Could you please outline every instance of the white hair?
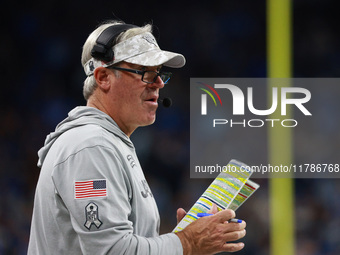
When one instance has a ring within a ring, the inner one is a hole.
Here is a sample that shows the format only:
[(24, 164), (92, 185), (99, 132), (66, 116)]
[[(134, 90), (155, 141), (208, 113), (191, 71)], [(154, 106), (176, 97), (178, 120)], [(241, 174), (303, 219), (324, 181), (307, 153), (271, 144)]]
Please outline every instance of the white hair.
[[(96, 43), (96, 41), (100, 34), (107, 28), (113, 25), (124, 24), (124, 23), (117, 21), (107, 21), (95, 29), (89, 36), (83, 46), (83, 49), (81, 59), (82, 66), (84, 67), (85, 63), (91, 59), (91, 51), (93, 47)], [(142, 27), (133, 28), (121, 33), (117, 38), (115, 43), (118, 43), (136, 35), (141, 34), (147, 32), (152, 32), (152, 25), (148, 24)], [(97, 87), (96, 81), (93, 75), (86, 77), (84, 82), (83, 91), (84, 97), (87, 101)]]

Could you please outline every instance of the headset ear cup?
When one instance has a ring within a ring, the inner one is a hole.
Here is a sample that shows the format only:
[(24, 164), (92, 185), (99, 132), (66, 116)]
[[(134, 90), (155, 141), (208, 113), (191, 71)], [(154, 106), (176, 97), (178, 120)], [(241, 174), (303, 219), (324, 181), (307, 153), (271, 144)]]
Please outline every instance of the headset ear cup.
[(95, 45), (91, 51), (91, 56), (94, 58), (107, 62), (113, 61), (114, 55), (112, 49), (104, 49), (106, 48), (102, 45), (97, 45), (99, 44)]
[(99, 45), (98, 44), (94, 45), (92, 50), (91, 51), (91, 56), (98, 59), (101, 59), (106, 56), (105, 55), (106, 51), (107, 51), (103, 45)]
[(91, 56), (94, 58), (101, 60), (105, 62), (110, 62), (114, 60), (114, 53), (112, 49), (115, 40), (118, 35), (123, 32), (129, 29), (137, 27), (138, 26), (127, 24), (120, 24), (118, 25), (114, 25), (107, 28), (100, 34), (96, 41), (96, 45), (94, 45), (91, 51)]

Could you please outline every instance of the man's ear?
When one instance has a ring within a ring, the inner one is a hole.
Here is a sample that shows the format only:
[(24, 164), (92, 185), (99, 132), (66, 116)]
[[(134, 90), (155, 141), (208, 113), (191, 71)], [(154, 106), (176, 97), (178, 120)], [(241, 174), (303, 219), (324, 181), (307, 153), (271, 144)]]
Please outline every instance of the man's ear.
[(98, 86), (101, 90), (108, 91), (111, 85), (112, 80), (113, 76), (112, 78), (113, 73), (108, 70), (107, 68), (101, 67), (99, 67), (94, 70), (94, 77)]

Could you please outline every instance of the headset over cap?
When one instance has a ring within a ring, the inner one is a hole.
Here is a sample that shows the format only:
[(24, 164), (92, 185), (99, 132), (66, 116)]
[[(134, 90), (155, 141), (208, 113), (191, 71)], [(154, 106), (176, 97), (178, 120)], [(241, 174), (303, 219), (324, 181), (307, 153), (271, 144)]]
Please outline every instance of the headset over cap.
[(107, 28), (99, 35), (91, 52), (92, 58), (84, 64), (84, 68), (86, 75), (89, 76), (93, 75), (95, 68), (100, 67), (98, 66), (107, 67), (123, 61), (144, 66), (155, 66), (162, 65), (174, 68), (179, 68), (185, 66), (185, 59), (183, 55), (176, 53), (161, 50), (158, 45), (155, 38), (151, 33), (147, 32), (134, 36), (114, 45), (115, 40), (119, 34), (129, 29), (138, 27), (137, 26), (128, 24), (117, 24), (119, 25), (114, 25)]

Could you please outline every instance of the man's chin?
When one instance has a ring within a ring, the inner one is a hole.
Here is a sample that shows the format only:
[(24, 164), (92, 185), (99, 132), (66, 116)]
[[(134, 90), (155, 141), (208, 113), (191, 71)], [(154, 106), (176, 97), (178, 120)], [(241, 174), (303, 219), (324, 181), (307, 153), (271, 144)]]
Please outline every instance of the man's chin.
[(151, 125), (155, 122), (156, 118), (156, 114), (152, 114), (154, 115), (148, 116), (148, 118), (140, 125), (143, 126), (147, 126)]

